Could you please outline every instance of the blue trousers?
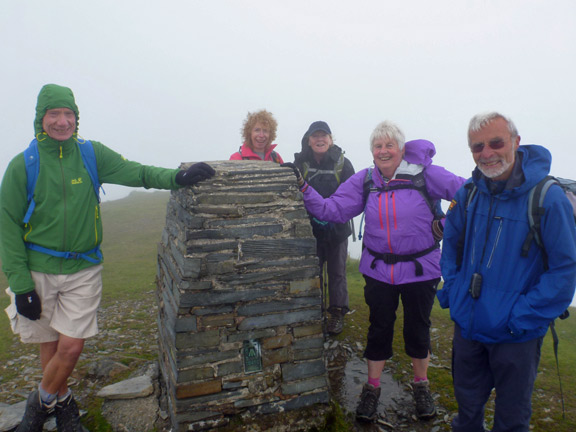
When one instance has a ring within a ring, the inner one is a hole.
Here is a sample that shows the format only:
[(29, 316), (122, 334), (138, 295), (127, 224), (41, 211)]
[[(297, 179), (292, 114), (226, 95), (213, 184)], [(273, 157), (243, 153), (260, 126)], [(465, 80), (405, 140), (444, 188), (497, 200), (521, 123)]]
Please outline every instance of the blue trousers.
[(522, 343), (488, 344), (466, 339), (461, 336), (461, 329), (456, 324), (453, 342), (453, 375), (455, 395), (458, 403), (458, 413), (452, 423), (452, 431), (457, 432), (484, 432), (484, 414), (485, 406), (494, 388), (496, 392), (494, 424), (492, 432), (528, 432), (531, 414), (531, 399), (539, 362), (543, 337)]

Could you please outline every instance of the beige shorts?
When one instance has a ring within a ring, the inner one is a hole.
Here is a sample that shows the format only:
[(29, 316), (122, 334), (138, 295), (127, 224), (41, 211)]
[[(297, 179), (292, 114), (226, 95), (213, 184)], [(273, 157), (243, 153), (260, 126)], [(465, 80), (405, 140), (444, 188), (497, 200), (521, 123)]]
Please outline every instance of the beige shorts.
[(40, 319), (33, 321), (28, 319), (17, 313), (14, 295), (9, 288), (5, 291), (11, 296), (11, 303), (6, 310), (14, 333), (19, 335), (23, 343), (39, 343), (52, 342), (58, 340), (60, 334), (75, 338), (84, 339), (98, 334), (97, 311), (100, 303), (102, 290), (102, 265), (96, 265), (72, 274), (49, 274), (31, 271), (31, 275), (35, 283), (35, 288), (42, 304), (42, 311)]

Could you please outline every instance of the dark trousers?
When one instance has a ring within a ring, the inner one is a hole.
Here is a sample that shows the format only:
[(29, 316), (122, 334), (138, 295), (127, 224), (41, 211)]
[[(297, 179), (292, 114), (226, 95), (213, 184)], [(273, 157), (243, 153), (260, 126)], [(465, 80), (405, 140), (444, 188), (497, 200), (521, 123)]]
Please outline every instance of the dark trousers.
[(348, 254), (348, 239), (337, 243), (329, 241), (317, 240), (317, 257), (318, 255), (321, 274), (321, 280), (322, 284), (326, 283), (323, 269), (325, 263), (327, 270), (329, 306), (328, 310), (331, 314), (337, 309), (342, 309), (344, 313), (348, 312), (349, 303), (346, 274), (346, 262)]
[(401, 297), (404, 311), (404, 328), (403, 332), (405, 349), (406, 354), (413, 358), (423, 359), (427, 357), (430, 351), (430, 334), (429, 330), (431, 325), (430, 316), (436, 293), (436, 288), (440, 278), (425, 281), (396, 285), (388, 284), (365, 276), (366, 285), (364, 289), (365, 300), (369, 308), (369, 319), (370, 323), (367, 340), (367, 345), (364, 355), (368, 360), (376, 361), (387, 360), (391, 358), (393, 353), (392, 346), (397, 308)]
[(484, 432), (484, 414), (485, 406), (494, 388), (496, 392), (494, 424), (492, 432), (528, 432), (531, 414), (531, 399), (539, 362), (543, 337), (522, 343), (486, 344), (463, 338), (459, 327), (455, 326), (453, 345), (453, 374), (455, 395), (458, 403), (458, 414), (452, 422), (453, 432)]

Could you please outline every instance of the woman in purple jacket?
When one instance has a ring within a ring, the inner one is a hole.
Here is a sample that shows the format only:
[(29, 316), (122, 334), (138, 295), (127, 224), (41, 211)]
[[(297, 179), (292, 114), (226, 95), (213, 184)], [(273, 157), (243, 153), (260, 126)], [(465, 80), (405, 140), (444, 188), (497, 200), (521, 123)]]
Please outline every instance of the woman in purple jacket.
[(370, 145), (375, 167), (362, 170), (351, 177), (329, 198), (324, 198), (307, 185), (295, 169), (306, 209), (318, 219), (341, 224), (365, 212), (365, 229), (362, 254), (359, 269), (365, 279), (365, 299), (370, 311), (370, 323), (364, 355), (368, 365), (368, 381), (363, 387), (356, 413), (357, 420), (372, 421), (377, 418), (377, 407), (380, 394), (380, 377), (386, 361), (392, 357), (392, 344), (396, 311), (401, 297), (404, 311), (404, 333), (405, 351), (412, 359), (414, 375), (413, 389), (417, 416), (423, 420), (435, 416), (436, 410), (429, 388), (427, 373), (430, 355), (430, 315), (441, 274), (439, 263), (441, 254), (439, 244), (443, 229), (443, 218), (437, 215), (436, 204), (440, 199), (451, 200), (465, 179), (431, 163), (435, 151), (434, 144), (425, 140), (417, 140), (406, 143), (402, 131), (393, 123), (386, 121), (377, 125), (370, 138)]

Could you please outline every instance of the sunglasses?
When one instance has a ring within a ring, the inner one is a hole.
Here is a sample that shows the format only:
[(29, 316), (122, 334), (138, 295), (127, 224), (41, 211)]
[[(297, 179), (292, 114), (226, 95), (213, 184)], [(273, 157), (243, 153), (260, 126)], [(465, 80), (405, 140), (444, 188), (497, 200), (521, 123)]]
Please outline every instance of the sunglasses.
[[(499, 138), (495, 139), (488, 142), (488, 146), (493, 150), (497, 150), (501, 149), (506, 145), (505, 141)], [(479, 153), (483, 151), (485, 146), (485, 143), (476, 143), (469, 146), (472, 153)]]

